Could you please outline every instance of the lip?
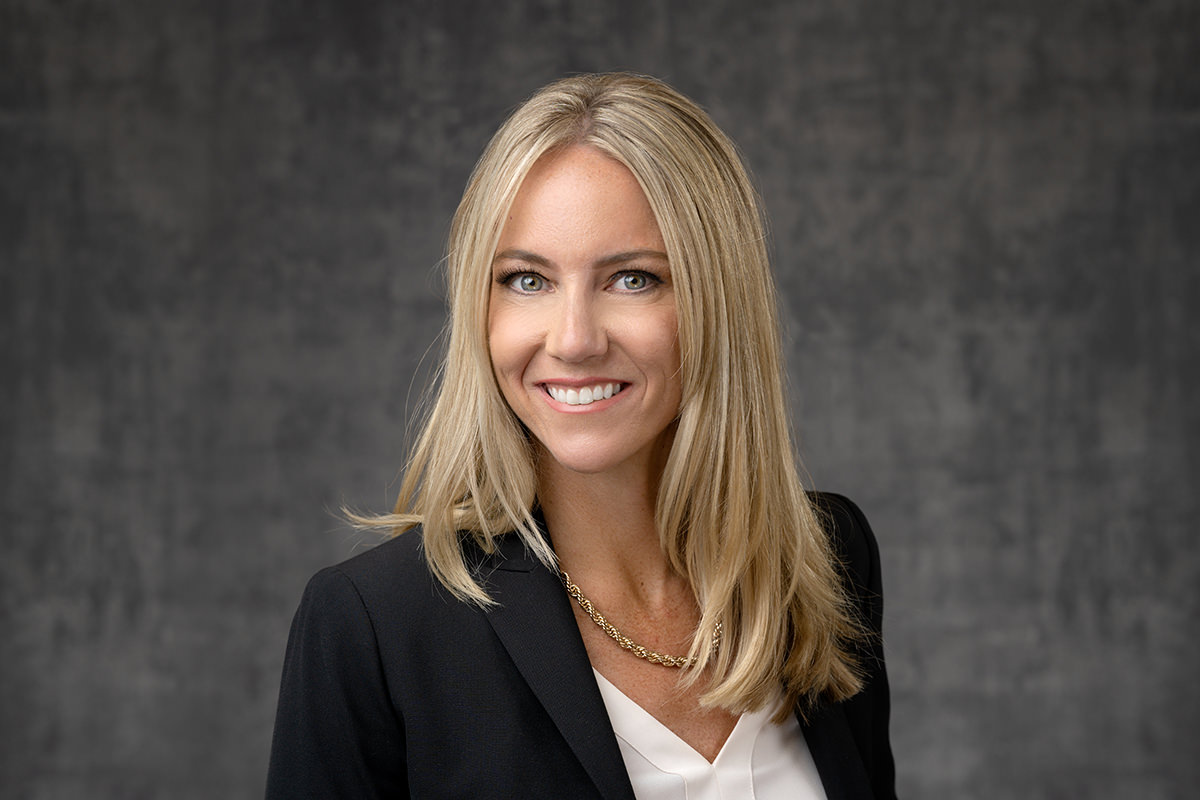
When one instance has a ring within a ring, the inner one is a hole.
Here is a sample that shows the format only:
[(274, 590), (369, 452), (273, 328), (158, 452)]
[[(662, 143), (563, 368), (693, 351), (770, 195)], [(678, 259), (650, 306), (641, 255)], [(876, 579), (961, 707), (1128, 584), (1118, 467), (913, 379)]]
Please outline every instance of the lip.
[(550, 386), (557, 386), (565, 388), (589, 388), (598, 384), (602, 385), (609, 383), (616, 385), (628, 386), (630, 382), (607, 376), (588, 376), (581, 378), (548, 378), (534, 381), (539, 387)]
[[(565, 413), (585, 413), (601, 411), (618, 402), (631, 386), (631, 382), (601, 377), (590, 377), (581, 379), (549, 379), (537, 381), (535, 385), (540, 395), (553, 409)], [(557, 400), (549, 391), (549, 387), (572, 390), (588, 389), (601, 385), (612, 384), (619, 389), (610, 397), (593, 401), (583, 405), (574, 405)]]

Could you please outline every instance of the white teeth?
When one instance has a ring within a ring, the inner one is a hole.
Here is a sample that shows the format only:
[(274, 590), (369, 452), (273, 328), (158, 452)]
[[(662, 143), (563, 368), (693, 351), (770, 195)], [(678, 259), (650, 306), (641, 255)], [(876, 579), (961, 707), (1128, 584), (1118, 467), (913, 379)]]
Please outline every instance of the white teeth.
[(566, 389), (547, 385), (546, 390), (558, 402), (570, 405), (588, 405), (598, 400), (610, 398), (621, 391), (621, 384), (606, 383), (580, 389)]

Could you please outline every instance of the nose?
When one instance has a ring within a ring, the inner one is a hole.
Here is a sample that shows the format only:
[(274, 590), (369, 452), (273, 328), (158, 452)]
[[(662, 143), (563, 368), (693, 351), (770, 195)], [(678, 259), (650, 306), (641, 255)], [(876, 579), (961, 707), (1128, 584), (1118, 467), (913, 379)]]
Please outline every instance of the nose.
[(606, 352), (608, 339), (599, 308), (593, 298), (584, 293), (569, 292), (555, 305), (547, 330), (545, 348), (548, 355), (568, 363), (577, 363), (602, 355)]

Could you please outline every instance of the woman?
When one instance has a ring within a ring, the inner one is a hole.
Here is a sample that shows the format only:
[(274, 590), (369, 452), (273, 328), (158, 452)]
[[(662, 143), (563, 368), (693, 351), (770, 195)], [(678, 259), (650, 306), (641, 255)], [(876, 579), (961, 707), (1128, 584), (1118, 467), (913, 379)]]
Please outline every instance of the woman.
[(285, 665), (268, 784), (269, 797), (758, 797), (892, 797), (893, 769), (887, 734), (888, 694), (878, 634), (881, 614), (877, 548), (863, 516), (847, 499), (802, 491), (790, 439), (774, 296), (757, 199), (734, 147), (700, 108), (661, 82), (631, 74), (572, 77), (544, 88), (518, 109), (493, 138), (469, 181), (449, 236), (451, 325), (441, 384), (406, 474), (394, 515), (363, 522), (409, 532), (313, 577), (293, 624)]

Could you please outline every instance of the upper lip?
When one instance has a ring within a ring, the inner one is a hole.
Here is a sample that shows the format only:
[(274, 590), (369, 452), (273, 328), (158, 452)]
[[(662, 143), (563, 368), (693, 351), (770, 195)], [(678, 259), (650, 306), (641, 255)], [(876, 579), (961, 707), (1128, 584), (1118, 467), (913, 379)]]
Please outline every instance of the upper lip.
[(581, 379), (569, 378), (548, 378), (539, 380), (535, 383), (538, 385), (580, 389), (581, 388), (589, 388), (599, 385), (609, 384), (620, 385), (628, 385), (628, 381), (622, 381), (618, 379), (605, 377), (590, 377)]

